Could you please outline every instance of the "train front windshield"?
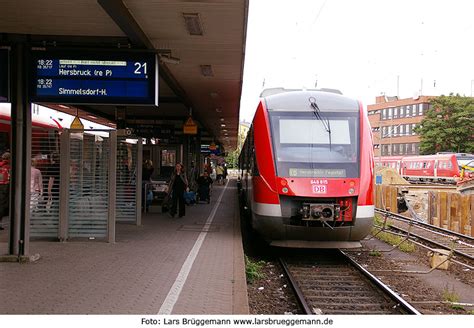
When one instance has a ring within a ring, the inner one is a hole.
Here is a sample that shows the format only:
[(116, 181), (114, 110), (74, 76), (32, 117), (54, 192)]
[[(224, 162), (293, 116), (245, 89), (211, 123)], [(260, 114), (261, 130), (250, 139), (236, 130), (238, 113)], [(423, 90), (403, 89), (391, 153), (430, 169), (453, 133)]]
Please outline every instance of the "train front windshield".
[(354, 178), (359, 177), (359, 112), (320, 112), (320, 118), (316, 117), (313, 112), (292, 112), (274, 111), (269, 113), (271, 124), (273, 145), (277, 175), (281, 177), (322, 178)]

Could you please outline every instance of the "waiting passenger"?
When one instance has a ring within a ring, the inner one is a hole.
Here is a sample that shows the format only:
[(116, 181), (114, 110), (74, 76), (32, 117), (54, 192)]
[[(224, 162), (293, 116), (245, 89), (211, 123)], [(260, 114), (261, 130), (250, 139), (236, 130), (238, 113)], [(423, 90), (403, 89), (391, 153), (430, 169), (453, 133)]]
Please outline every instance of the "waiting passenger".
[(40, 170), (35, 166), (37, 166), (37, 162), (36, 160), (32, 160), (31, 172), (30, 195), (30, 208), (31, 212), (33, 212), (37, 210), (40, 201), (42, 196), (43, 190), (42, 174)]
[(183, 164), (177, 163), (171, 177), (168, 194), (168, 198), (171, 192), (172, 202), (172, 206), (170, 210), (170, 214), (173, 218), (177, 212), (179, 204), (179, 217), (183, 217), (185, 214), (185, 205), (184, 192), (189, 190), (188, 186), (188, 182)]
[(211, 178), (209, 176), (207, 171), (204, 171), (202, 175), (197, 179), (198, 189), (198, 201), (207, 201), (207, 203), (210, 203), (210, 188), (213, 182)]

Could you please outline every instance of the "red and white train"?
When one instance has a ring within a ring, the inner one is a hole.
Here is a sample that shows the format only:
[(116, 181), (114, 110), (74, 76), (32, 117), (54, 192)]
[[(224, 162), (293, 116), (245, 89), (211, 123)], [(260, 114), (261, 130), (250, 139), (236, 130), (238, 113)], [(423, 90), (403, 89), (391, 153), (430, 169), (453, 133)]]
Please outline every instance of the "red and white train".
[(408, 156), (390, 156), (377, 158), (375, 164), (378, 166), (384, 166), (394, 168), (404, 179), (415, 181), (434, 181), (454, 183), (458, 180), (461, 175), (461, 166), (466, 164), (474, 159), (474, 154), (456, 153), (441, 153), (434, 155)]
[(360, 102), (336, 93), (322, 91), (284, 91), (280, 93), (262, 97), (239, 158), (242, 197), (246, 207), (250, 210), (252, 227), (258, 232), (273, 246), (320, 248), (359, 247), (360, 242), (370, 231), (374, 215), (373, 186), (373, 157), (371, 129), (367, 116)]

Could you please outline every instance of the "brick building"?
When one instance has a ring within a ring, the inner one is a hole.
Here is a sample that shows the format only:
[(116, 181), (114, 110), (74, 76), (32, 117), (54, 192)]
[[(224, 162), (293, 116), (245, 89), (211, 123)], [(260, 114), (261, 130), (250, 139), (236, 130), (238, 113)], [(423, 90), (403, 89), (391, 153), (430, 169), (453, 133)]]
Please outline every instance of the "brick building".
[(369, 120), (372, 127), (374, 142), (374, 156), (419, 155), (419, 148), (420, 138), (414, 131), (415, 126), (421, 122), (425, 113), (430, 107), (429, 100), (434, 97), (425, 96), (421, 96), (417, 98), (399, 99), (396, 97), (382, 96), (376, 97), (376, 103), (367, 106)]

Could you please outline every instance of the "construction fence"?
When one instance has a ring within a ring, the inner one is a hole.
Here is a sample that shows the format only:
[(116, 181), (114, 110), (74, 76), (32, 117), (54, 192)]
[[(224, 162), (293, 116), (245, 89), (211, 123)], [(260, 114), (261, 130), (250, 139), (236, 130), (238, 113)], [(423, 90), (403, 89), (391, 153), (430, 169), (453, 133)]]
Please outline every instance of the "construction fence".
[[(439, 227), (469, 236), (474, 236), (474, 195), (462, 195), (456, 192), (434, 191), (428, 191), (428, 210), (425, 218), (422, 218), (425, 222), (433, 225)], [(386, 185), (376, 185), (375, 204), (376, 208), (384, 209), (394, 213), (398, 213), (398, 198), (401, 193), (401, 187)]]

